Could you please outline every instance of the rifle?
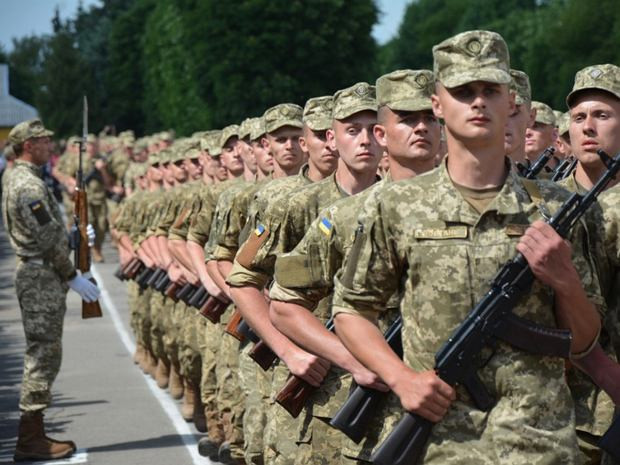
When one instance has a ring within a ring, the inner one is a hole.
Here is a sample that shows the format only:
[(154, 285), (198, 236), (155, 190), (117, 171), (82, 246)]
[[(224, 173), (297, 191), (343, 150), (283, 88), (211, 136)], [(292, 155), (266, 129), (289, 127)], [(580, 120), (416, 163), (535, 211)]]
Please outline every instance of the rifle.
[[(276, 395), (276, 402), (282, 406), (293, 418), (297, 418), (301, 412), (309, 397), (318, 389), (299, 377), (291, 374), (288, 379), (285, 385)], [(332, 316), (326, 323), (326, 328), (329, 332), (334, 330), (334, 321)]]
[(224, 302), (210, 295), (205, 302), (199, 310), (200, 315), (204, 317), (213, 323), (218, 324), (220, 320), (221, 316), (226, 310), (229, 304), (228, 302)]
[(148, 281), (151, 277), (156, 271), (156, 269), (147, 267), (146, 267), (137, 275), (135, 280), (136, 282), (142, 290), (146, 290), (148, 286), (147, 283)]
[(165, 292), (165, 296), (173, 300), (176, 304), (179, 300), (176, 296), (179, 291), (181, 287), (178, 283), (174, 282), (173, 282), (166, 288)]
[(193, 295), (197, 290), (197, 287), (191, 284), (191, 283), (187, 283), (177, 292), (176, 297), (177, 299), (182, 301), (187, 305), (189, 305), (189, 301)]
[(127, 279), (123, 272), (123, 269), (120, 265), (114, 273), (114, 275), (118, 280), (122, 281), (124, 281)]
[(620, 414), (616, 416), (616, 417), (611, 426), (608, 430), (600, 440), (598, 446), (612, 456), (616, 462), (620, 461)]
[(551, 147), (547, 147), (534, 163), (528, 167), (523, 175), (524, 178), (529, 179), (535, 179), (538, 175), (546, 166), (549, 161), (553, 156), (556, 148)]
[(206, 302), (209, 297), (209, 294), (204, 286), (201, 285), (189, 300), (188, 305), (200, 310), (201, 308)]
[(277, 355), (270, 348), (262, 339), (258, 339), (251, 350), (248, 354), (250, 358), (256, 362), (264, 371), (268, 371), (276, 360), (278, 359)]
[[(486, 412), (493, 406), (494, 400), (483, 385), (476, 372), (471, 369), (478, 355), (484, 347), (496, 339), (500, 339), (520, 349), (536, 354), (566, 358), (570, 356), (571, 331), (541, 327), (512, 313), (513, 308), (530, 289), (535, 278), (525, 258), (519, 253), (499, 270), (492, 282), (491, 288), (454, 332), (435, 356), (435, 371), (442, 380), (451, 385), (461, 384), (467, 389), (477, 407)], [(432, 422), (416, 414), (408, 412), (370, 458), (376, 465), (414, 465), (423, 452), (433, 426)], [(547, 222), (563, 239), (620, 170), (620, 152), (613, 160), (603, 150), (597, 150), (598, 155), (608, 169), (586, 195), (574, 193)]]
[(126, 279), (132, 280), (136, 278), (136, 275), (144, 269), (144, 265), (139, 258), (134, 258), (121, 270)]
[(146, 287), (150, 287), (155, 289), (155, 283), (157, 282), (165, 276), (167, 276), (167, 271), (161, 268), (156, 268), (154, 273), (146, 280)]
[[(371, 419), (380, 403), (381, 399), (385, 397), (387, 393), (361, 386), (356, 386), (347, 399), (330, 421), (330, 425), (341, 431), (355, 442), (359, 443), (370, 425)], [(384, 334), (386, 341), (395, 353), (402, 358), (403, 354), (401, 334), (402, 324), (402, 317), (398, 316)]]
[[(74, 220), (76, 231), (74, 236), (75, 250), (75, 254), (74, 259), (76, 268), (81, 272), (82, 276), (96, 284), (95, 280), (90, 273), (90, 248), (88, 242), (87, 230), (88, 222), (88, 209), (87, 196), (83, 177), (82, 160), (86, 148), (88, 132), (88, 105), (86, 95), (83, 98), (83, 125), (82, 138), (80, 142), (78, 169), (76, 179)], [(102, 317), (102, 312), (98, 301), (88, 302), (82, 301), (82, 318)]]
[(240, 342), (244, 342), (245, 338), (245, 335), (239, 331), (240, 324), (243, 320), (241, 313), (236, 307), (225, 329), (225, 332), (235, 338)]

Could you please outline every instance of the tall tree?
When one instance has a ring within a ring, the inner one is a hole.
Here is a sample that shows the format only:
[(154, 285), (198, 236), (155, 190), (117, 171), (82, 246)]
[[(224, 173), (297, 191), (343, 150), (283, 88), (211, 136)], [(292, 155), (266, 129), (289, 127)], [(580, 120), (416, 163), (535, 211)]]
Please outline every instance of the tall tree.
[(10, 78), (10, 89), (12, 95), (30, 104), (34, 105), (37, 98), (37, 93), (41, 83), (43, 60), (44, 57), (43, 52), (46, 47), (47, 38), (32, 35), (17, 39), (13, 39), (13, 48), (8, 58)]

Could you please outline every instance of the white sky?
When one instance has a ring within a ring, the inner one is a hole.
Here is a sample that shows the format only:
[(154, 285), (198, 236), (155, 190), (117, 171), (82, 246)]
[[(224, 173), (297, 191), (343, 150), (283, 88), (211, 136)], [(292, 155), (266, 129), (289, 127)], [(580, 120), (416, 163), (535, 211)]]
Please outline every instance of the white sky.
[[(33, 34), (38, 35), (52, 32), (51, 20), (54, 14), (54, 10), (57, 5), (62, 19), (74, 16), (78, 6), (79, 0), (0, 0), (0, 43), (7, 52), (12, 48), (12, 38), (17, 38)], [(404, 13), (405, 6), (413, 0), (375, 0), (380, 10), (379, 21), (372, 30), (373, 35), (380, 44), (385, 43), (396, 34)], [(83, 5), (86, 9), (91, 5), (100, 4), (99, 0), (82, 0)]]

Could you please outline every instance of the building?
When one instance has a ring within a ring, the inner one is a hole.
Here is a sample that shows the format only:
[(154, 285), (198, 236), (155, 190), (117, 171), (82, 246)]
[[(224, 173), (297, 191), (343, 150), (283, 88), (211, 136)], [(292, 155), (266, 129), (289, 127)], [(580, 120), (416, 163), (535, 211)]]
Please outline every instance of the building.
[(20, 122), (37, 117), (38, 113), (35, 108), (10, 95), (9, 90), (9, 68), (7, 64), (0, 64), (0, 147), (7, 139), (11, 128)]

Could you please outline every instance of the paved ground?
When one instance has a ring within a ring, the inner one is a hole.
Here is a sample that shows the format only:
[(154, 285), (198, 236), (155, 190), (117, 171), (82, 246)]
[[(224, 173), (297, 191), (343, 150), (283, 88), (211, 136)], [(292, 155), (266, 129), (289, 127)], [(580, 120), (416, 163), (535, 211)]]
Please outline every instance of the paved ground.
[[(70, 460), (47, 462), (55, 464), (68, 463), (147, 465), (210, 464), (209, 460), (198, 456), (195, 445), (200, 436), (192, 425), (183, 421), (179, 412), (179, 404), (161, 390), (132, 363), (134, 344), (129, 328), (125, 286), (114, 278), (113, 273), (118, 265), (114, 249), (106, 248), (104, 252), (106, 263), (97, 265), (94, 272), (100, 279), (104, 291), (101, 300), (104, 316), (100, 319), (82, 320), (80, 301), (74, 293), (69, 293), (63, 343), (64, 349), (62, 368), (53, 389), (54, 403), (46, 414), (48, 433), (62, 439), (72, 439), (77, 443), (80, 453)], [(24, 340), (19, 311), (12, 283), (15, 260), (4, 231), (0, 224), (0, 464), (11, 463), (18, 422), (17, 406), (22, 371)]]

